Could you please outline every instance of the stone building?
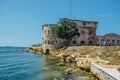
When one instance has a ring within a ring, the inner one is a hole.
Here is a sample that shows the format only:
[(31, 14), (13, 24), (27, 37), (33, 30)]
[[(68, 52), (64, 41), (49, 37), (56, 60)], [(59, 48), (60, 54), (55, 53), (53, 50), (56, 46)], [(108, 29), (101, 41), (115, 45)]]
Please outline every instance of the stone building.
[(98, 44), (102, 46), (103, 45), (113, 46), (117, 45), (115, 46), (120, 45), (120, 35), (119, 35), (115, 33), (108, 33), (110, 34), (106, 34), (102, 36), (97, 36), (97, 40)]
[[(75, 36), (75, 37), (71, 39), (70, 44), (72, 46), (87, 45), (95, 45), (97, 41), (96, 36), (96, 31), (98, 22), (90, 21), (76, 20), (71, 20), (77, 24), (77, 26), (76, 26), (78, 30), (80, 35), (79, 36)], [(42, 39), (43, 43), (42, 41), (43, 45), (42, 43), (43, 52), (49, 52), (49, 50), (53, 48), (54, 50), (54, 48), (58, 48), (64, 46), (65, 42), (65, 40), (63, 39), (59, 39), (56, 34), (52, 32), (51, 28), (56, 26), (56, 24), (46, 24), (42, 26), (43, 30), (43, 34), (42, 37), (43, 35)]]
[[(101, 36), (97, 35), (96, 37), (96, 31), (98, 22), (92, 21), (76, 20), (74, 20), (70, 19), (78, 25), (76, 26), (78, 30), (80, 35), (78, 36), (73, 37), (70, 42), (70, 46), (77, 46), (88, 45), (86, 46), (98, 45), (102, 46), (103, 45), (120, 45), (120, 35), (113, 33), (106, 34), (103, 36)], [(56, 26), (56, 24), (46, 24), (42, 26), (43, 35), (42, 36), (42, 48), (44, 53), (47, 53), (45, 52), (49, 53), (49, 52), (54, 50), (55, 48), (59, 48), (64, 46), (65, 44), (65, 40), (63, 39), (59, 39), (55, 33), (53, 32), (52, 32), (51, 28)]]

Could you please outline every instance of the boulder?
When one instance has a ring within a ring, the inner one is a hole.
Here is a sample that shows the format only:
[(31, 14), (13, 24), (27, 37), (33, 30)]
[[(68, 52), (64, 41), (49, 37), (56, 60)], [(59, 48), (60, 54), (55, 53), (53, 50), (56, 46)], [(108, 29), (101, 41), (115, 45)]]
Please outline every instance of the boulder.
[(117, 69), (119, 72), (120, 74), (120, 64)]
[(70, 74), (74, 73), (75, 71), (75, 69), (73, 68), (69, 68), (65, 70), (64, 73), (65, 74), (69, 75)]

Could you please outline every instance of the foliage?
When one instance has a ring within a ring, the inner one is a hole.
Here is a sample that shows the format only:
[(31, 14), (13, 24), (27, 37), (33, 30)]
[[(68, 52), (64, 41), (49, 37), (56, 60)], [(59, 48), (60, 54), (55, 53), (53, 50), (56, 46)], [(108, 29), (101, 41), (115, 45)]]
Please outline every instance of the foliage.
[(56, 34), (60, 39), (64, 39), (68, 41), (69, 40), (74, 37), (74, 36), (79, 35), (78, 30), (76, 27), (77, 24), (71, 20), (66, 18), (62, 18), (61, 20), (60, 18), (60, 22), (58, 22), (56, 26), (52, 28), (52, 30), (55, 34), (56, 32)]
[(33, 50), (33, 48), (32, 47), (28, 47), (28, 50)]
[(36, 49), (35, 47), (34, 52), (39, 52), (40, 51), (37, 47)]

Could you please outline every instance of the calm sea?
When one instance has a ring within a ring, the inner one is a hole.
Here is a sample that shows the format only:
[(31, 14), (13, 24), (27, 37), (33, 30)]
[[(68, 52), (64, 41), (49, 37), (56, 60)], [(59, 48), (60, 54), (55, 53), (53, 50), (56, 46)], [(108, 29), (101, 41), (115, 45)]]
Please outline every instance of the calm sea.
[(64, 75), (62, 73), (63, 71), (62, 70), (67, 68), (65, 67), (54, 66), (54, 63), (48, 59), (48, 56), (45, 56), (41, 54), (26, 53), (22, 51), (26, 48), (14, 47), (0, 47), (0, 80), (88, 80), (88, 77), (86, 76), (81, 76), (77, 75), (78, 78), (79, 76), (79, 79), (75, 79), (76, 75), (68, 75), (70, 76)]
[(30, 53), (25, 53), (22, 51), (26, 48), (21, 48), (15, 47), (17, 48), (13, 47), (15, 48), (11, 47), (0, 47), (0, 80), (45, 80), (45, 78), (43, 74), (42, 73), (43, 69), (41, 65), (42, 59), (43, 58), (39, 55)]

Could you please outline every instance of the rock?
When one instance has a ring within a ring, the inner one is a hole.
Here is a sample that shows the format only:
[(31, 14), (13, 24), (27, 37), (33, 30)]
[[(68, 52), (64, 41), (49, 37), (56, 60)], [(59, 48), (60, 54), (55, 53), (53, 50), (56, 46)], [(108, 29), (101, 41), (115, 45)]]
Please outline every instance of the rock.
[(71, 60), (72, 62), (71, 57), (67, 57), (66, 60), (66, 62), (71, 62)]
[(69, 68), (65, 70), (64, 73), (65, 74), (69, 75), (73, 73), (74, 71), (73, 72), (72, 68)]
[(76, 64), (74, 63), (72, 63), (71, 66), (72, 67), (76, 66)]
[(98, 63), (108, 64), (110, 62), (108, 61), (103, 60), (98, 56), (97, 55), (96, 59), (93, 60), (93, 62)]
[(119, 72), (120, 74), (120, 64), (117, 69)]
[(25, 51), (28, 52), (37, 53), (39, 53), (37, 54), (42, 53), (42, 46), (29, 46)]
[(66, 65), (62, 62), (58, 63), (59, 66), (64, 66)]
[(89, 58), (76, 58), (76, 66), (79, 67), (90, 67), (91, 59)]

